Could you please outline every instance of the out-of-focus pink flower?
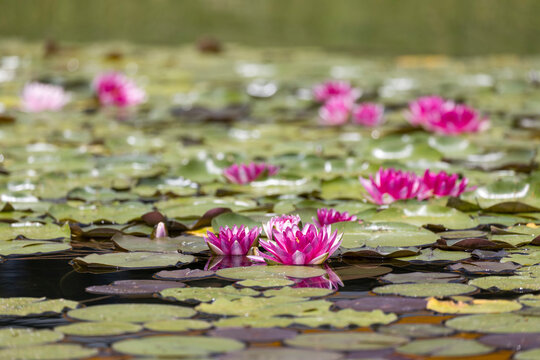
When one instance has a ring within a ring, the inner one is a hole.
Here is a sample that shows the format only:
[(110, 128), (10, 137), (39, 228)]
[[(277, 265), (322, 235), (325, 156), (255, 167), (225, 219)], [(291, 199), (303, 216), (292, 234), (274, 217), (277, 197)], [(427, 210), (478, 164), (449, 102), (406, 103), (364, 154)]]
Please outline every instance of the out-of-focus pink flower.
[(294, 230), (298, 230), (301, 219), (299, 215), (283, 215), (277, 216), (272, 218), (267, 222), (263, 224), (263, 228), (266, 235), (269, 240), (272, 240), (272, 236), (275, 229), (279, 232), (283, 232), (287, 228), (293, 228)]
[(98, 75), (93, 82), (93, 87), (98, 97), (101, 104), (105, 106), (109, 106), (126, 107), (141, 104), (146, 98), (146, 94), (144, 90), (136, 85), (136, 83), (121, 73), (112, 71), (114, 72), (108, 72)]
[(465, 133), (474, 133), (482, 131), (489, 127), (489, 121), (487, 118), (483, 117), (474, 109), (465, 105), (458, 104), (458, 105), (443, 106), (440, 115), (433, 117), (423, 126), (428, 130), (435, 133), (445, 135), (455, 135)]
[(351, 215), (347, 212), (339, 212), (334, 209), (330, 209), (322, 208), (317, 210), (317, 217), (313, 219), (314, 223), (319, 226), (330, 225), (334, 223), (348, 221), (357, 221), (358, 219), (355, 215)]
[(338, 290), (340, 286), (344, 285), (341, 279), (331, 268), (328, 264), (323, 264), (327, 274), (317, 277), (301, 279), (292, 279), (296, 282), (293, 288), (323, 288), (333, 290)]
[(238, 228), (235, 224), (231, 230), (228, 226), (221, 227), (218, 236), (208, 230), (207, 235), (204, 237), (207, 244), (214, 255), (246, 255), (252, 246), (253, 247), (261, 231), (260, 227), (255, 227), (250, 230), (243, 225)]
[(443, 171), (437, 173), (426, 170), (422, 178), (423, 186), (423, 190), (421, 191), (419, 199), (421, 200), (432, 196), (439, 197), (451, 196), (456, 197), (467, 191), (475, 190), (473, 188), (467, 188), (468, 178), (463, 178), (460, 183), (458, 174), (454, 174), (450, 175)]
[(316, 265), (321, 264), (338, 249), (341, 243), (342, 234), (340, 234), (336, 231), (332, 233), (331, 226), (324, 226), (320, 228), (312, 224), (306, 224), (301, 230), (296, 227), (287, 227), (282, 232), (274, 227), (272, 235), (273, 240), (264, 241), (260, 240), (260, 244), (269, 254), (260, 252), (255, 256), (250, 256), (250, 259), (257, 261), (265, 261), (271, 264), (298, 265)]
[(352, 101), (356, 100), (360, 95), (360, 91), (352, 87), (348, 82), (344, 81), (332, 80), (334, 81), (329, 81), (316, 85), (313, 90), (314, 98), (319, 102), (323, 103), (335, 97), (344, 97), (348, 98)]
[(57, 111), (61, 110), (70, 100), (70, 95), (64, 91), (63, 87), (48, 84), (44, 84), (36, 82), (28, 83), (24, 86), (21, 97), (21, 107), (23, 111), (28, 112)]
[(371, 127), (379, 125), (383, 122), (384, 118), (384, 108), (382, 105), (373, 103), (361, 103), (353, 108), (352, 113), (352, 118), (354, 123), (362, 125)]
[(166, 227), (164, 223), (163, 222), (159, 222), (156, 227), (154, 236), (157, 238), (167, 237), (168, 235)]
[(345, 124), (348, 120), (353, 106), (353, 102), (350, 97), (338, 96), (337, 97), (333, 97), (328, 100), (324, 104), (319, 110), (319, 115), (321, 124), (326, 125), (332, 126), (336, 126)]
[(401, 199), (410, 199), (418, 197), (423, 189), (422, 183), (422, 179), (413, 172), (403, 172), (392, 168), (386, 169), (380, 168), (378, 172), (374, 176), (370, 175), (369, 179), (360, 178), (360, 181), (370, 196), (370, 200), (380, 205), (384, 204), (388, 204)]
[(438, 96), (424, 96), (417, 99), (409, 103), (409, 109), (408, 120), (411, 124), (416, 126), (420, 125), (424, 125), (435, 119), (440, 116), (440, 114), (444, 105), (450, 103), (442, 98)]
[(254, 181), (259, 178), (265, 175), (272, 176), (279, 172), (279, 167), (265, 163), (250, 163), (248, 164), (234, 164), (229, 167), (223, 170), (223, 174), (231, 183), (240, 184), (247, 184)]

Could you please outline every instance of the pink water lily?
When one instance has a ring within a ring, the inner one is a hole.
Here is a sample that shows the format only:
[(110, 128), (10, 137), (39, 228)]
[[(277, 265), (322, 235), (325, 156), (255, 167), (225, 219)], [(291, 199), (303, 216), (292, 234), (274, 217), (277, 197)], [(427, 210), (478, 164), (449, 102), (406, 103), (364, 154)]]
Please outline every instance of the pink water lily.
[(350, 97), (342, 96), (331, 97), (328, 101), (327, 100), (324, 104), (319, 110), (320, 123), (324, 125), (333, 126), (337, 126), (342, 125), (348, 122), (351, 111), (353, 106), (353, 102)]
[(230, 182), (236, 184), (247, 184), (256, 180), (266, 175), (271, 176), (276, 175), (279, 171), (279, 167), (265, 163), (255, 163), (253, 162), (248, 164), (234, 164), (227, 168), (223, 170), (223, 174), (226, 179)]
[(374, 176), (370, 175), (369, 179), (360, 178), (360, 181), (370, 196), (370, 200), (375, 203), (381, 205), (391, 203), (401, 199), (410, 199), (418, 197), (421, 193), (423, 186), (421, 178), (412, 172), (404, 172), (392, 168), (386, 169), (380, 168), (378, 172)]
[(467, 191), (474, 190), (474, 188), (467, 188), (468, 183), (468, 179), (464, 178), (459, 181), (459, 174), (448, 174), (443, 171), (437, 173), (426, 170), (422, 178), (423, 190), (421, 193), (420, 200), (431, 196), (438, 197), (452, 196), (457, 197)]
[(441, 112), (444, 105), (449, 103), (441, 97), (437, 96), (424, 96), (417, 99), (409, 103), (409, 109), (408, 120), (411, 124), (416, 126), (420, 125), (424, 125), (428, 123), (439, 116)]
[(246, 255), (251, 248), (256, 245), (257, 238), (260, 234), (261, 230), (259, 227), (255, 227), (250, 230), (242, 224), (239, 228), (235, 224), (232, 229), (227, 226), (224, 227), (220, 227), (218, 235), (216, 235), (210, 231), (207, 232), (207, 236), (204, 237), (206, 243), (214, 255)]
[(481, 115), (474, 109), (466, 105), (461, 104), (457, 104), (450, 100), (446, 100), (437, 96), (425, 96), (417, 99), (409, 104), (409, 110), (408, 119), (411, 124), (417, 126), (421, 126), (428, 131), (443, 135), (456, 135), (464, 133), (473, 133), (483, 131), (489, 127), (489, 120)]
[(134, 81), (130, 79), (121, 73), (112, 71), (101, 74), (96, 77), (93, 82), (93, 87), (98, 97), (101, 104), (105, 106), (111, 106), (124, 107), (137, 105), (145, 101), (146, 97), (146, 94), (144, 90), (136, 85)]
[(163, 222), (159, 222), (156, 227), (155, 229), (154, 236), (156, 238), (160, 238), (167, 237), (168, 235), (166, 227), (164, 223)]
[(62, 87), (53, 85), (35, 82), (25, 84), (21, 96), (21, 109), (26, 112), (33, 112), (31, 113), (46, 111), (59, 111), (70, 101), (71, 97), (68, 93), (66, 93)]
[(316, 85), (313, 90), (314, 98), (319, 102), (323, 103), (335, 97), (345, 97), (350, 99), (353, 101), (360, 96), (360, 91), (352, 87), (348, 82), (344, 81), (332, 80)]
[(428, 122), (423, 126), (428, 130), (435, 133), (443, 135), (456, 135), (464, 133), (474, 133), (482, 131), (489, 127), (489, 121), (487, 118), (483, 117), (474, 109), (465, 105), (458, 104), (458, 105), (443, 106), (441, 113), (437, 116), (430, 118)]
[(272, 218), (267, 222), (263, 224), (263, 228), (266, 235), (269, 240), (272, 240), (272, 236), (275, 229), (279, 232), (283, 232), (287, 228), (293, 228), (294, 230), (298, 230), (301, 219), (299, 215), (283, 215), (277, 216)]
[(357, 221), (358, 219), (355, 215), (351, 215), (347, 212), (339, 212), (334, 209), (330, 209), (322, 208), (317, 210), (317, 217), (313, 219), (314, 223), (319, 226), (330, 225), (334, 223), (348, 221)]
[(383, 122), (384, 111), (384, 107), (382, 105), (374, 103), (361, 103), (353, 108), (352, 113), (352, 119), (353, 123), (357, 124), (371, 127), (379, 125)]
[(265, 261), (271, 264), (298, 265), (316, 265), (324, 263), (328, 257), (332, 255), (340, 246), (342, 235), (332, 231), (330, 225), (319, 228), (313, 224), (306, 224), (302, 229), (295, 227), (286, 227), (283, 231), (273, 228), (271, 240), (260, 240), (260, 244), (268, 253), (259, 252), (254, 256), (249, 257), (255, 261)]

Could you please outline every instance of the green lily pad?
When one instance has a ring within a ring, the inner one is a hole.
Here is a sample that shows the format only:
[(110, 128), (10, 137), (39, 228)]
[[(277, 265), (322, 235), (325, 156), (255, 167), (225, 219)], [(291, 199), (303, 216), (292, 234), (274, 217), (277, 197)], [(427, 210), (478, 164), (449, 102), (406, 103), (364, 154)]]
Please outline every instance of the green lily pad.
[(468, 294), (478, 290), (474, 286), (456, 283), (415, 283), (413, 284), (392, 284), (374, 288), (372, 291), (379, 295), (392, 294), (413, 297), (433, 297), (431, 296), (439, 297), (455, 295)]
[(530, 349), (532, 350), (521, 351), (516, 353), (514, 357), (515, 360), (535, 360), (539, 358), (540, 358), (540, 349)]
[(469, 280), (469, 284), (477, 287), (483, 289), (493, 289), (507, 291), (514, 291), (518, 292), (527, 291), (533, 291), (540, 290), (540, 282), (538, 278), (523, 276), (515, 275), (517, 276), (490, 276), (477, 278), (470, 281)]
[(413, 341), (398, 348), (397, 352), (414, 355), (433, 356), (471, 356), (489, 353), (495, 349), (491, 347), (472, 340), (452, 338), (448, 338), (446, 339), (429, 339)]
[(74, 336), (113, 336), (131, 333), (135, 333), (141, 330), (142, 326), (126, 322), (110, 321), (100, 321), (98, 322), (80, 322), (56, 327), (55, 330), (64, 334)]
[(155, 336), (142, 338), (125, 340), (114, 343), (111, 347), (117, 352), (139, 356), (176, 357), (203, 356), (213, 354), (225, 353), (240, 350), (244, 348), (244, 344), (238, 341), (231, 339), (214, 337), (194, 336)]
[(134, 269), (157, 268), (170, 267), (191, 262), (194, 261), (194, 257), (190, 255), (186, 255), (175, 253), (163, 253), (158, 255), (152, 252), (133, 252), (129, 253), (121, 252), (116, 253), (98, 254), (91, 254), (84, 257), (78, 257), (72, 260), (77, 266), (92, 268), (125, 268)]
[(443, 326), (429, 324), (403, 323), (398, 323), (387, 326), (382, 326), (377, 329), (378, 332), (386, 334), (410, 337), (415, 338), (441, 337), (445, 337), (450, 335), (456, 332), (452, 329), (447, 328)]
[(540, 317), (532, 316), (525, 316), (509, 313), (503, 313), (501, 314), (489, 314), (462, 316), (451, 319), (446, 322), (446, 326), (461, 331), (468, 331), (484, 333), (529, 333), (540, 332)]
[(222, 356), (222, 360), (295, 360), (300, 359), (323, 360), (337, 360), (342, 359), (342, 354), (336, 352), (320, 351), (286, 348), (251, 348), (244, 351), (232, 353)]
[(49, 344), (47, 345), (41, 345), (10, 348), (4, 349), (0, 349), (0, 359), (23, 360), (55, 360), (78, 359), (85, 358), (96, 355), (99, 351), (97, 349), (87, 348), (77, 344)]
[(320, 288), (308, 288), (310, 287), (303, 288), (299, 288), (283, 287), (285, 288), (278, 289), (268, 290), (264, 292), (264, 296), (276, 296), (295, 297), (310, 298), (323, 297), (334, 293), (334, 290), (330, 289)]
[(294, 319), (294, 323), (311, 327), (330, 326), (338, 328), (342, 328), (350, 326), (357, 326), (361, 327), (370, 326), (376, 324), (387, 324), (397, 320), (397, 316), (392, 313), (387, 314), (380, 310), (376, 310), (369, 312), (356, 311), (352, 309), (346, 309), (335, 312), (330, 311), (310, 316), (298, 317)]
[(12, 240), (19, 236), (22, 236), (27, 239), (37, 240), (65, 238), (69, 240), (71, 236), (70, 228), (68, 224), (61, 226), (49, 223), (45, 224), (34, 222), (28, 222), (26, 223), (11, 223), (13, 224), (0, 223), (0, 240)]
[(67, 309), (72, 309), (78, 306), (78, 302), (62, 299), (54, 299), (48, 300), (44, 298), (22, 297), (13, 297), (9, 298), (0, 298), (0, 316), (30, 316), (34, 315), (57, 314), (62, 312)]
[(437, 249), (423, 249), (419, 255), (415, 256), (405, 257), (399, 259), (403, 261), (418, 262), (453, 262), (463, 260), (471, 258), (470, 257), (469, 253), (464, 252), (460, 251), (448, 251)]
[(140, 216), (148, 212), (152, 211), (152, 206), (138, 202), (126, 202), (128, 203), (100, 205), (83, 205), (76, 207), (71, 206), (67, 204), (58, 204), (51, 207), (48, 212), (59, 221), (71, 221), (83, 223), (93, 223), (103, 220), (121, 224), (140, 218)]
[(528, 294), (519, 297), (518, 299), (520, 303), (530, 307), (540, 307), (540, 295)]
[(268, 288), (272, 288), (288, 286), (294, 284), (294, 281), (288, 279), (278, 278), (270, 278), (264, 279), (250, 279), (239, 281), (234, 284), (244, 287), (255, 288), (262, 288), (260, 289)]
[(178, 318), (188, 318), (194, 315), (195, 311), (191, 308), (174, 305), (150, 304), (109, 304), (105, 305), (98, 305), (72, 310), (67, 313), (68, 317), (80, 320), (106, 322), (127, 322), (140, 323), (152, 321), (173, 319)]
[(50, 253), (54, 253), (71, 249), (70, 244), (66, 243), (59, 243), (47, 241), (23, 240), (19, 240), (5, 241), (0, 240), (0, 255), (3, 256), (34, 255), (46, 254)]
[(235, 299), (247, 296), (256, 296), (260, 294), (259, 292), (248, 288), (238, 289), (231, 286), (226, 286), (219, 288), (209, 287), (205, 288), (201, 287), (179, 288), (172, 288), (161, 291), (160, 294), (163, 298), (171, 298), (179, 301), (208, 302), (218, 299)]
[(304, 348), (314, 348), (322, 350), (353, 351), (360, 350), (374, 350), (394, 347), (405, 343), (408, 339), (403, 337), (391, 335), (372, 333), (364, 333), (343, 332), (339, 333), (328, 333), (302, 334), (292, 339), (285, 340), (285, 343), (290, 346)]
[(395, 274), (391, 273), (384, 276), (379, 279), (384, 282), (396, 284), (413, 283), (441, 283), (456, 282), (460, 282), (465, 279), (458, 274), (446, 273), (418, 272), (409, 272), (411, 273)]
[(0, 348), (11, 347), (31, 346), (57, 342), (63, 339), (64, 335), (60, 332), (47, 329), (38, 330), (31, 328), (14, 328), (10, 327), (6, 328), (0, 329)]
[(212, 327), (212, 324), (202, 320), (184, 319), (176, 319), (172, 320), (163, 320), (148, 322), (143, 324), (145, 328), (155, 331), (172, 332), (177, 332), (193, 330), (203, 330)]
[(260, 266), (238, 267), (221, 269), (216, 272), (217, 276), (227, 279), (238, 280), (257, 279), (274, 277), (281, 278), (287, 277), (298, 278), (308, 278), (321, 276), (325, 274), (325, 270), (319, 267), (280, 265), (276, 265), (274, 266)]
[(224, 213), (212, 219), (212, 227), (216, 233), (219, 232), (220, 227), (224, 227), (227, 226), (231, 229), (234, 225), (238, 226), (244, 225), (251, 229), (257, 226), (260, 228), (262, 227), (260, 222), (255, 221), (249, 217), (234, 213)]
[(198, 253), (207, 250), (208, 248), (203, 238), (195, 236), (181, 236), (173, 238), (167, 237), (155, 239), (151, 239), (144, 237), (140, 237), (124, 235), (117, 233), (111, 239), (118, 248), (132, 252), (136, 251), (151, 252), (172, 252), (193, 253)]

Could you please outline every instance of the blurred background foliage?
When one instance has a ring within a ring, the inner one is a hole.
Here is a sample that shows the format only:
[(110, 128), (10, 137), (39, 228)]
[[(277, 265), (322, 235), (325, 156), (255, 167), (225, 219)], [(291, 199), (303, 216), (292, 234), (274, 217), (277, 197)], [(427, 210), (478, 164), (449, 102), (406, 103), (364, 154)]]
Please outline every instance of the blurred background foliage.
[(0, 39), (12, 38), (37, 41), (44, 40), (89, 42), (117, 40), (151, 44), (178, 45), (195, 41), (203, 36), (212, 36), (224, 42), (234, 42), (254, 46), (317, 46), (335, 50), (345, 50), (364, 55), (439, 54), (453, 55), (516, 54), (534, 54), (540, 52), (540, 27), (538, 23), (540, 1), (536, 0), (265, 0), (101, 0), (84, 1), (64, 0), (0, 0), (1, 17), (0, 24)]

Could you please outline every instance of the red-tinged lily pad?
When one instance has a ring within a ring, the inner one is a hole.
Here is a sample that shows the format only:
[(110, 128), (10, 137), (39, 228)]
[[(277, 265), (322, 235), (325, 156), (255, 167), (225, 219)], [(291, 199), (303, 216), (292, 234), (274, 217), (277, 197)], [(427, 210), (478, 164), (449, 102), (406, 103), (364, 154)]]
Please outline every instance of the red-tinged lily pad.
[(153, 275), (157, 279), (173, 280), (180, 281), (186, 281), (202, 279), (211, 277), (215, 275), (214, 271), (207, 270), (193, 269), (182, 269), (178, 270), (163, 270)]
[(385, 312), (406, 313), (424, 310), (427, 304), (427, 300), (423, 299), (401, 297), (395, 296), (369, 296), (365, 297), (361, 297), (357, 299), (345, 300), (339, 300), (334, 303), (337, 307), (345, 309), (348, 308), (359, 311), (369, 311), (379, 309)]
[(181, 288), (186, 286), (180, 282), (155, 280), (119, 280), (107, 285), (100, 285), (87, 287), (86, 291), (93, 294), (114, 295), (150, 295), (154, 293), (157, 293), (165, 289), (172, 288)]
[(337, 352), (321, 351), (274, 347), (272, 348), (257, 348), (248, 349), (241, 352), (235, 352), (219, 357), (219, 360), (295, 360), (299, 359), (322, 360), (338, 360), (343, 359), (342, 353)]
[(465, 262), (449, 265), (448, 268), (449, 270), (461, 272), (461, 273), (478, 275), (483, 274), (513, 274), (515, 270), (520, 268), (520, 266), (512, 263), (511, 262), (503, 263), (491, 261), (472, 261), (470, 262)]
[(511, 245), (506, 245), (488, 240), (483, 238), (469, 238), (465, 239), (453, 239), (455, 240), (439, 239), (437, 242), (437, 247), (444, 250), (473, 250), (477, 249), (488, 250), (495, 250), (500, 249), (506, 247), (511, 247)]
[(247, 328), (238, 327), (234, 328), (222, 328), (211, 330), (208, 334), (212, 336), (230, 338), (246, 342), (273, 342), (293, 338), (299, 334), (295, 331), (290, 329), (270, 328)]
[(482, 337), (477, 340), (484, 344), (495, 347), (504, 349), (519, 350), (525, 350), (537, 348), (540, 348), (540, 333), (521, 333), (517, 334), (513, 333), (506, 334), (499, 334), (487, 335)]

